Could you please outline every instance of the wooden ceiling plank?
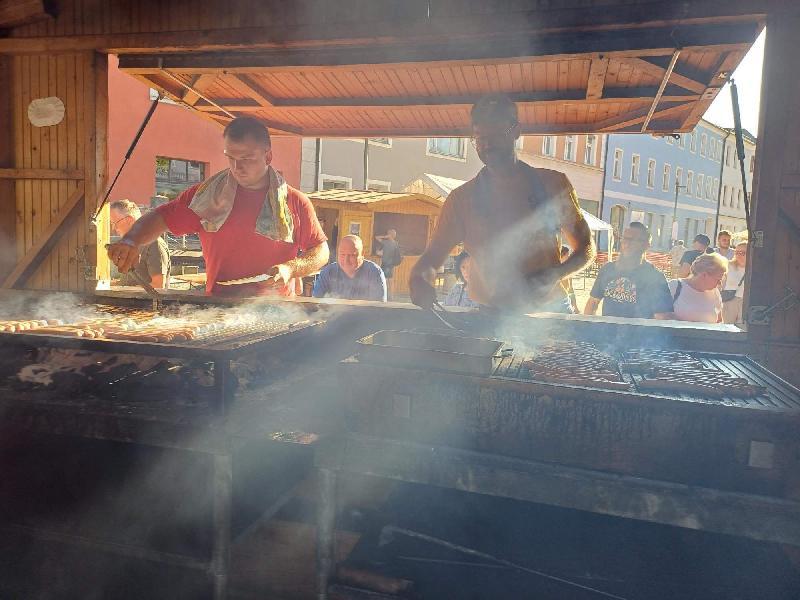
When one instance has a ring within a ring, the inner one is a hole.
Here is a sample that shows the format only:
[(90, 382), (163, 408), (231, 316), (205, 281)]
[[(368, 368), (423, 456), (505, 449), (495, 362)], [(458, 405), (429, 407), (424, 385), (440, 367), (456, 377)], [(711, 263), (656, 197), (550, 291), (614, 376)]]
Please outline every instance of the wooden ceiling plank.
[(193, 77), (190, 86), (191, 89), (186, 89), (180, 99), (185, 103), (191, 106), (197, 103), (201, 98), (200, 94), (206, 91), (217, 78), (217, 74), (200, 74)]
[(590, 100), (597, 100), (602, 98), (607, 73), (609, 65), (609, 59), (601, 55), (597, 55), (592, 58), (585, 99)]
[[(624, 60), (625, 63), (635, 69), (641, 70), (651, 74), (656, 77), (663, 78), (666, 69), (659, 65), (651, 62), (645, 58), (629, 58)], [(678, 85), (690, 91), (697, 93), (702, 94), (708, 83), (702, 83), (689, 78), (674, 70), (669, 80), (672, 84)], [(708, 75), (709, 80), (711, 75)]]

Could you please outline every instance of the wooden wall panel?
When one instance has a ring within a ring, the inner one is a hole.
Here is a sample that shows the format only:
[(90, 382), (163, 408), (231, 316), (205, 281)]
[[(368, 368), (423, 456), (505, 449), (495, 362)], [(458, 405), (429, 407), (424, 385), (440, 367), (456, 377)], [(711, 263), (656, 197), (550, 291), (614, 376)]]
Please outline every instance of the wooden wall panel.
[[(52, 289), (80, 291), (93, 287), (94, 282), (86, 278), (85, 266), (98, 266), (99, 277), (109, 272), (104, 253), (97, 253), (97, 246), (106, 242), (108, 237), (108, 221), (103, 219), (97, 231), (89, 224), (105, 183), (106, 172), (105, 133), (107, 114), (107, 84), (105, 56), (87, 52), (74, 54), (16, 56), (11, 61), (11, 78), (14, 102), (11, 113), (13, 125), (14, 155), (13, 167), (46, 171), (78, 171), (84, 174), (85, 197), (80, 214), (69, 222), (55, 245), (21, 286), (31, 289)], [(19, 263), (42, 238), (80, 182), (75, 178), (63, 179), (56, 178), (18, 179), (14, 182), (15, 232), (15, 259)], [(51, 96), (59, 97), (65, 105), (65, 117), (59, 124), (47, 127), (34, 127), (26, 116), (30, 100)]]
[[(15, 263), (16, 251), (15, 239), (16, 235), (16, 195), (14, 183), (10, 180), (0, 180), (0, 281), (12, 271)], [(12, 109), (14, 105), (12, 95), (12, 58), (0, 56), (0, 132), (11, 132), (13, 126)], [(0, 168), (14, 166), (14, 148), (13, 139), (9, 136), (0, 135)]]

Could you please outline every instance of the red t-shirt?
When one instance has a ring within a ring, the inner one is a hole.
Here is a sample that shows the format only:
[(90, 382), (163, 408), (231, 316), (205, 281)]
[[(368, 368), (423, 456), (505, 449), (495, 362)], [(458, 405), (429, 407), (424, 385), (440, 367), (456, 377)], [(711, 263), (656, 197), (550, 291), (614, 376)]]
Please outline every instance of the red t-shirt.
[[(255, 232), (256, 221), (265, 200), (266, 189), (251, 190), (238, 186), (232, 211), (223, 225), (217, 232), (206, 232), (201, 225), (200, 219), (188, 206), (200, 184), (186, 190), (172, 201), (156, 209), (174, 235), (199, 234), (207, 273), (206, 294), (222, 296), (252, 296), (276, 293), (275, 288), (259, 283), (217, 287), (216, 282), (253, 276), (265, 273), (272, 267), (296, 258), (300, 252), (308, 250), (327, 240), (310, 201), (305, 195), (292, 187), (288, 188), (287, 204), (294, 220), (293, 243), (272, 240)], [(295, 287), (293, 282), (276, 292), (283, 295), (293, 295)]]

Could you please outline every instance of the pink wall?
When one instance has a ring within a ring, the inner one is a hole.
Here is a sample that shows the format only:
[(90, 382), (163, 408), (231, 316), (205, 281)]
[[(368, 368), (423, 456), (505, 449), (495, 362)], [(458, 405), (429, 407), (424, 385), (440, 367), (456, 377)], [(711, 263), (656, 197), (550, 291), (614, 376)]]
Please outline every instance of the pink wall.
[[(206, 176), (228, 167), (222, 151), (222, 127), (180, 106), (160, 103), (114, 189), (110, 201), (127, 198), (147, 206), (155, 192), (155, 161), (157, 156), (197, 161), (207, 163)], [(148, 88), (139, 81), (119, 70), (117, 57), (109, 56), (109, 126), (108, 130), (109, 184), (119, 168), (126, 152), (151, 103)], [(274, 166), (283, 173), (290, 185), (299, 188), (301, 157), (301, 137), (273, 137)]]

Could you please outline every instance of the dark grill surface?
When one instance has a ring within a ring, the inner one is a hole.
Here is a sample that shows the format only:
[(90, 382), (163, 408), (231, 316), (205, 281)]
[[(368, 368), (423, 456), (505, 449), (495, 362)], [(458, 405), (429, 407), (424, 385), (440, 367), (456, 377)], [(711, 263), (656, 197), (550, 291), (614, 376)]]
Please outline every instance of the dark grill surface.
[[(648, 391), (640, 392), (648, 395), (699, 403), (719, 404), (727, 406), (786, 413), (800, 413), (800, 391), (775, 375), (746, 356), (723, 354), (686, 352), (708, 367), (722, 370), (733, 376), (745, 378), (751, 383), (764, 386), (767, 390), (767, 394), (752, 398), (727, 397), (719, 398), (700, 397), (686, 394)], [(503, 359), (493, 376), (523, 380), (535, 380), (523, 363), (527, 356), (514, 355)], [(639, 392), (636, 383), (642, 379), (641, 375), (621, 372), (623, 379), (634, 384), (632, 391)], [(618, 353), (616, 357), (622, 360), (622, 355)]]

